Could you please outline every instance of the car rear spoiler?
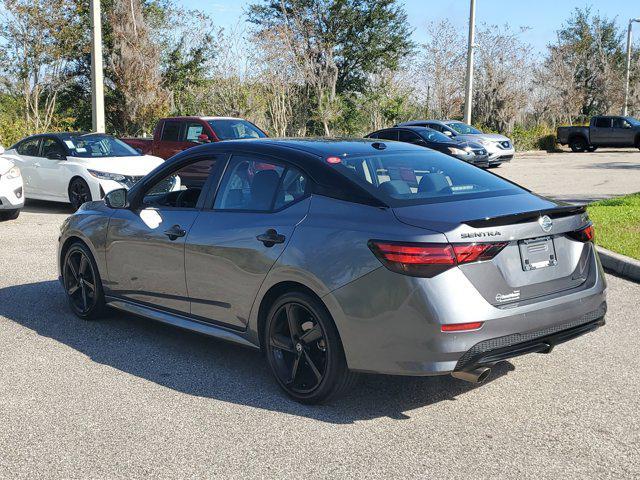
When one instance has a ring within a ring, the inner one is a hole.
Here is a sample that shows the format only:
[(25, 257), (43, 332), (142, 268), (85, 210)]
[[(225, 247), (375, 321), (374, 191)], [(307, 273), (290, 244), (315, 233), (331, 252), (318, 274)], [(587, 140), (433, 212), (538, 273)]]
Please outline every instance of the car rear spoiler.
[(586, 213), (586, 206), (562, 206), (556, 208), (520, 213), (506, 215), (466, 221), (462, 222), (469, 226), (476, 228), (496, 227), (515, 224), (526, 223), (537, 220), (542, 216), (546, 215), (554, 219)]

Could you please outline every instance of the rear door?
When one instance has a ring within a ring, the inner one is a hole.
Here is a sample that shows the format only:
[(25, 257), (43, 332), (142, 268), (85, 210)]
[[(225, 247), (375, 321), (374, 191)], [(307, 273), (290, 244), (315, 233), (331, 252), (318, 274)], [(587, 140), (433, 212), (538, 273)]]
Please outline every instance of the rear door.
[(160, 134), (160, 140), (157, 154), (162, 158), (167, 159), (180, 152), (185, 148), (184, 143), (184, 139), (186, 123), (178, 120), (164, 120)]
[(238, 329), (244, 329), (254, 300), (261, 285), (271, 268), (285, 248), (296, 226), (305, 216), (309, 207), (307, 179), (303, 173), (281, 161), (252, 155), (234, 155), (227, 166), (211, 209), (206, 209), (199, 215), (189, 233), (185, 258), (187, 285), (191, 302), (191, 314), (200, 319)]
[(608, 146), (614, 143), (612, 136), (612, 121), (611, 117), (596, 117), (593, 122), (590, 128), (590, 143), (599, 146)]
[(16, 150), (17, 155), (15, 159), (22, 173), (25, 191), (25, 197), (29, 198), (32, 197), (40, 198), (43, 191), (43, 183), (41, 178), (39, 169), (40, 165), (40, 151), (41, 137), (32, 137), (24, 140), (17, 145)]
[(209, 156), (189, 159), (158, 174), (141, 193), (139, 202), (131, 208), (118, 210), (111, 217), (108, 229), (106, 252), (109, 281), (109, 294), (127, 300), (185, 314), (190, 313), (190, 305), (185, 278), (185, 239), (202, 207), (208, 186), (213, 180), (218, 164), (218, 157)]
[(65, 163), (67, 159), (65, 149), (58, 139), (51, 137), (44, 137), (42, 141), (38, 172), (41, 180), (43, 184), (43, 188), (51, 198), (67, 201), (69, 197), (68, 190), (70, 175), (65, 167)]

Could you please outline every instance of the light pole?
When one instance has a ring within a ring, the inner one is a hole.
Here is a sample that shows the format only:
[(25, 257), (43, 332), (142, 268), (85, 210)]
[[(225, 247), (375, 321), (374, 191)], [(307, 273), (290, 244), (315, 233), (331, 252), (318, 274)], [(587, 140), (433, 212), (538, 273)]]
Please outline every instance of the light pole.
[(463, 122), (471, 125), (472, 96), (473, 84), (473, 64), (474, 44), (475, 22), (475, 0), (470, 0), (469, 32), (468, 43), (467, 64), (465, 93), (464, 116)]
[(102, 44), (101, 19), (100, 0), (90, 0), (90, 12), (92, 28), (91, 68), (92, 94), (92, 127), (94, 132), (105, 133), (104, 95), (103, 74)]
[(632, 24), (635, 22), (640, 22), (640, 18), (629, 19), (628, 29), (627, 42), (626, 74), (625, 88), (624, 101), (623, 112), (623, 116), (628, 116), (628, 105), (629, 87), (630, 77), (631, 55), (632, 33)]

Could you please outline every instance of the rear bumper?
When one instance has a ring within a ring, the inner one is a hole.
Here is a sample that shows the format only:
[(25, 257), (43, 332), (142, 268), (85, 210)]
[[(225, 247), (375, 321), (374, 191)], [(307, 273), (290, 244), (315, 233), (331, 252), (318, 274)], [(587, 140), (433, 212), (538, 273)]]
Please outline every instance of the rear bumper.
[(495, 363), (529, 353), (550, 353), (555, 346), (591, 332), (605, 324), (604, 316), (606, 312), (606, 301), (599, 309), (584, 315), (579, 319), (569, 323), (524, 334), (514, 334), (483, 341), (475, 345), (462, 356), (458, 361), (454, 371), (471, 371), (477, 368), (493, 366)]
[[(533, 302), (499, 306), (492, 305), (483, 298), (459, 269), (454, 268), (431, 279), (413, 278), (391, 272), (383, 267), (323, 297), (335, 321), (342, 340), (349, 368), (358, 371), (398, 375), (421, 376), (447, 374), (483, 364), (491, 364), (497, 361), (533, 351), (549, 350), (554, 345), (575, 337), (559, 333), (566, 331), (586, 333), (572, 328), (600, 321), (606, 312), (606, 286), (601, 266), (594, 257), (594, 267), (588, 281), (579, 288), (539, 299)], [(466, 332), (441, 332), (442, 324), (472, 322), (485, 322), (479, 330)]]

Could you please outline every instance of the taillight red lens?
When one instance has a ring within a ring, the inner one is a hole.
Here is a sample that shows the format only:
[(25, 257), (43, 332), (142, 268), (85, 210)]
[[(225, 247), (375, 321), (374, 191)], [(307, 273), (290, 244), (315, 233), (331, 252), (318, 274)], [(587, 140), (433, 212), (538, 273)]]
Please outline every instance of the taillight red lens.
[(466, 244), (454, 244), (453, 247), (457, 261), (460, 264), (489, 260), (496, 256), (500, 251), (508, 245), (507, 241), (499, 243), (488, 243)]
[(449, 324), (441, 325), (441, 332), (455, 332), (470, 331), (477, 330), (481, 328), (484, 322), (468, 322), (470, 323)]
[(413, 276), (430, 278), (459, 264), (488, 260), (496, 255), (509, 243), (459, 244), (417, 243), (405, 243), (370, 240), (369, 247), (385, 266), (395, 272)]
[(385, 266), (391, 270), (396, 272), (413, 276), (428, 277), (432, 277), (456, 265), (453, 249), (450, 244), (426, 244), (402, 243), (378, 241), (369, 241), (369, 247)]
[(579, 230), (568, 233), (568, 235), (578, 241), (583, 242), (593, 242), (595, 237), (595, 230), (593, 224), (591, 224)]

